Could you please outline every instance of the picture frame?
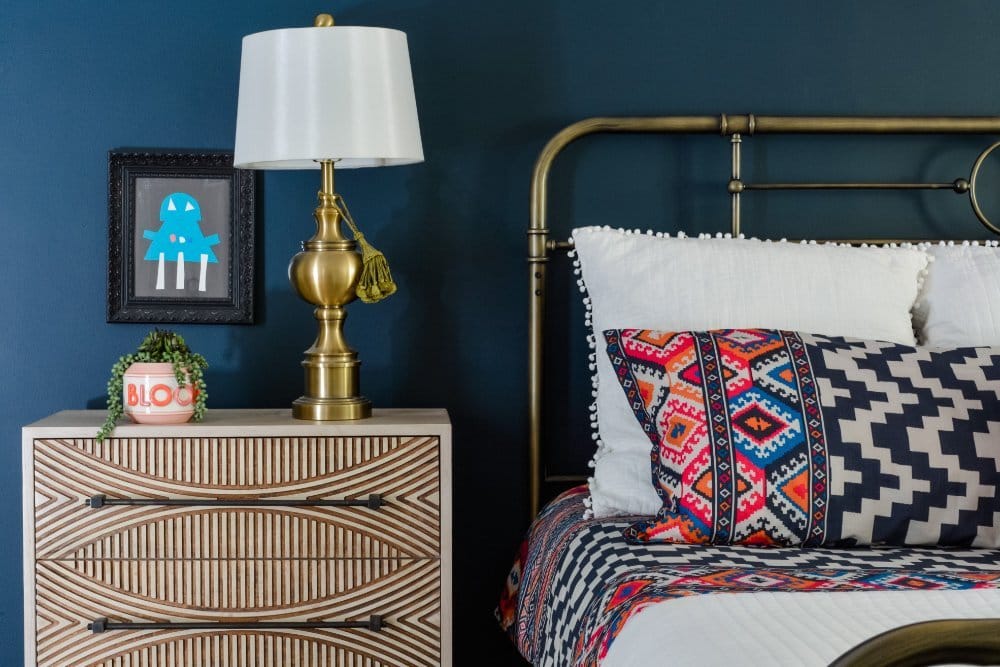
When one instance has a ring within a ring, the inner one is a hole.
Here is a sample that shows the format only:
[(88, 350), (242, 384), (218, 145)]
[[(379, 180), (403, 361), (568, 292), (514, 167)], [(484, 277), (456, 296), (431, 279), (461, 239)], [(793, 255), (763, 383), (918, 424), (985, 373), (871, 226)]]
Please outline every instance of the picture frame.
[(254, 171), (233, 169), (233, 152), (215, 151), (111, 150), (109, 154), (108, 322), (249, 324), (254, 316), (255, 223), (256, 180)]

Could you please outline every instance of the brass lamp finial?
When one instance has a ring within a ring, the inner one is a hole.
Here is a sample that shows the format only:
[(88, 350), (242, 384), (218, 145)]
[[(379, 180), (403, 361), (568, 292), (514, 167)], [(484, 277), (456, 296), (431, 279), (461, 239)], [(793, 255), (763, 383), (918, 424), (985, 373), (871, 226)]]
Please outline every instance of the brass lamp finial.
[(334, 19), (332, 15), (327, 13), (321, 13), (316, 16), (314, 22), (314, 27), (330, 27), (334, 26)]

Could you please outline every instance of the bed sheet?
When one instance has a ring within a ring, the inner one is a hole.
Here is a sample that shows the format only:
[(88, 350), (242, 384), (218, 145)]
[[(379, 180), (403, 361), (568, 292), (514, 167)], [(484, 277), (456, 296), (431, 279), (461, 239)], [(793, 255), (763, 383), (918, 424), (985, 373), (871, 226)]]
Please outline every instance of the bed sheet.
[[(543, 666), (618, 664), (645, 664), (643, 655), (659, 655), (658, 665), (677, 648), (694, 642), (683, 621), (692, 617), (703, 619), (692, 627), (703, 627), (706, 618), (725, 618), (728, 614), (686, 612), (698, 606), (729, 608), (731, 617), (740, 606), (748, 612), (714, 626), (716, 631), (737, 638), (735, 646), (762, 637), (779, 637), (819, 631), (815, 626), (789, 633), (780, 620), (789, 616), (775, 613), (785, 595), (796, 595), (788, 609), (802, 604), (807, 596), (822, 607), (830, 599), (844, 599), (835, 615), (851, 617), (851, 610), (869, 605), (871, 597), (887, 591), (906, 591), (901, 609), (923, 607), (931, 610), (942, 593), (965, 594), (969, 605), (943, 603), (942, 609), (985, 609), (987, 614), (1000, 617), (1000, 553), (991, 550), (942, 548), (784, 549), (657, 544), (629, 545), (620, 532), (637, 517), (583, 519), (587, 487), (580, 486), (565, 493), (546, 507), (535, 521), (511, 571), (497, 611), (500, 622), (527, 661)], [(857, 642), (848, 628), (845, 650)], [(819, 644), (838, 631), (834, 629), (821, 634)], [(666, 626), (676, 633), (673, 641), (663, 631)], [(799, 609), (793, 616), (808, 617), (811, 612)], [(920, 595), (931, 595), (924, 602), (916, 600)], [(795, 652), (796, 662), (807, 657)], [(828, 648), (816, 654), (826, 656)]]

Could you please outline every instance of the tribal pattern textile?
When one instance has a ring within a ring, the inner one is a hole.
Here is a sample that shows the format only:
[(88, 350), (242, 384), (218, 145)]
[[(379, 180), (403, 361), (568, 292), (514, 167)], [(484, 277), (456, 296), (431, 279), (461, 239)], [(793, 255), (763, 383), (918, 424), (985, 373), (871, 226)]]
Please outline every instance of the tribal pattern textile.
[(587, 487), (577, 487), (549, 504), (533, 525), (513, 569), (498, 612), (501, 623), (528, 662), (541, 667), (599, 664), (628, 619), (652, 604), (692, 595), (758, 591), (830, 591), (1000, 588), (1000, 563), (996, 551), (932, 547), (824, 548), (804, 549), (792, 548), (762, 549), (753, 547), (655, 543), (627, 544), (621, 537), (622, 530), (638, 517), (582, 519)]
[(653, 481), (664, 505), (655, 520), (642, 520), (625, 532), (628, 539), (767, 546), (837, 544), (929, 544), (1000, 547), (1000, 348), (925, 349), (877, 341), (863, 341), (775, 330), (740, 329), (703, 332), (671, 332), (625, 329), (606, 331), (607, 352), (629, 404), (652, 445)]

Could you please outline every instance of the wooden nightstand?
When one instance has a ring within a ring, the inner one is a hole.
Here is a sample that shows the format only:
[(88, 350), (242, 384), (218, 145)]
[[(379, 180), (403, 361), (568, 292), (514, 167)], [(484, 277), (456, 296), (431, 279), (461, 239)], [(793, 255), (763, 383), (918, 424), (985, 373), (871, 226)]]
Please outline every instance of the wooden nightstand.
[(102, 444), (93, 439), (105, 414), (100, 411), (63, 411), (23, 429), (25, 624), (25, 663), (43, 665), (301, 667), (336, 665), (451, 665), (451, 426), (444, 410), (377, 410), (372, 418), (354, 422), (308, 422), (292, 420), (288, 410), (211, 410), (204, 422), (165, 426), (122, 425)]

